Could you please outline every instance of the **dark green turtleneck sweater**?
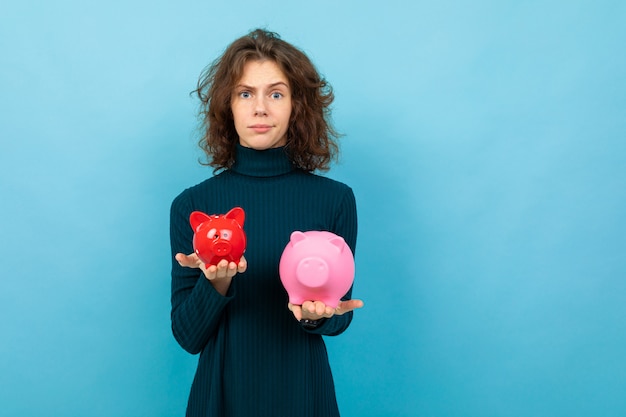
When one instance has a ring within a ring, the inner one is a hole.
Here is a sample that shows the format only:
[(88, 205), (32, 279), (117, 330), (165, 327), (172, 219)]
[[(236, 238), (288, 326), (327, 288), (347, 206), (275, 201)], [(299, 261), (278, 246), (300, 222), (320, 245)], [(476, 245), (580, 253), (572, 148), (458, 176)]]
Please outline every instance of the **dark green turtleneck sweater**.
[[(183, 348), (193, 354), (200, 353), (198, 368), (191, 389), (187, 411), (188, 416), (268, 417), (287, 416), (310, 417), (339, 416), (332, 376), (322, 335), (338, 335), (350, 325), (353, 313), (332, 317), (313, 330), (304, 329), (287, 309), (288, 297), (279, 280), (278, 267), (280, 256), (293, 231), (326, 230), (342, 236), (354, 252), (357, 232), (356, 206), (352, 190), (342, 183), (295, 169), (282, 148), (260, 151), (238, 146), (234, 167), (182, 192), (171, 205), (172, 288), (172, 327), (175, 338)], [(245, 256), (248, 263), (247, 271), (234, 277), (227, 295), (221, 296), (197, 269), (181, 268), (173, 258), (176, 253), (192, 253), (193, 232), (189, 224), (189, 216), (192, 211), (199, 210), (209, 214), (225, 213), (236, 205), (242, 207), (246, 214), (244, 228), (248, 241)], [(344, 298), (350, 298), (351, 291)]]

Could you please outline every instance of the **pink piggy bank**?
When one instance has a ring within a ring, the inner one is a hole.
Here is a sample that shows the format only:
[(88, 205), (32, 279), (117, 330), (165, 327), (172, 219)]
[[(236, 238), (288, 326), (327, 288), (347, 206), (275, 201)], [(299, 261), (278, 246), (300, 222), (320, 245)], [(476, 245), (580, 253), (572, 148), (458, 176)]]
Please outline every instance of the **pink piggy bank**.
[(343, 238), (330, 232), (322, 231), (309, 231), (305, 232), (295, 231), (291, 234), (290, 241), (286, 246), (281, 257), (279, 265), (279, 272), (281, 280), (289, 296), (289, 303), (300, 305), (305, 301), (321, 301), (328, 306), (336, 308), (341, 298), (349, 291), (354, 279), (355, 267), (353, 254)]
[(232, 262), (238, 263), (246, 249), (246, 236), (243, 229), (245, 214), (244, 210), (239, 207), (235, 207), (224, 215), (208, 215), (199, 211), (192, 212), (190, 216), (190, 222), (191, 226), (194, 231), (193, 242), (194, 251), (207, 268), (211, 265), (216, 265), (223, 259)]

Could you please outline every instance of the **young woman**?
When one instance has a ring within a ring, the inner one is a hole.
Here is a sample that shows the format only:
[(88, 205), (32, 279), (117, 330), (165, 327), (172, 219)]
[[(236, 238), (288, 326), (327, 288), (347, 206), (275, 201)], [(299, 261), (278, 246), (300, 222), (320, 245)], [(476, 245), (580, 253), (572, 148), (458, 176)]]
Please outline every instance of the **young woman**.
[[(329, 121), (329, 106), (333, 99), (332, 91), (305, 54), (273, 33), (257, 29), (232, 43), (221, 56), (202, 73), (196, 92), (200, 99), (204, 133), (200, 142), (216, 175), (184, 191), (173, 201), (171, 209), (172, 289), (172, 327), (175, 338), (186, 351), (200, 356), (187, 407), (187, 416), (226, 416), (233, 417), (276, 416), (339, 416), (333, 381), (322, 335), (337, 335), (346, 330), (352, 320), (352, 310), (363, 306), (361, 300), (350, 300), (351, 289), (335, 310), (316, 299), (298, 305), (290, 305), (278, 273), (279, 258), (293, 231), (327, 230), (343, 237), (354, 253), (357, 234), (356, 204), (352, 190), (342, 183), (314, 174), (315, 170), (326, 171), (337, 152), (336, 135)], [(192, 251), (193, 231), (189, 224), (189, 214), (195, 209), (210, 214), (225, 213), (238, 205), (246, 212), (244, 228), (248, 239), (245, 257), (237, 264), (224, 261), (207, 269)]]

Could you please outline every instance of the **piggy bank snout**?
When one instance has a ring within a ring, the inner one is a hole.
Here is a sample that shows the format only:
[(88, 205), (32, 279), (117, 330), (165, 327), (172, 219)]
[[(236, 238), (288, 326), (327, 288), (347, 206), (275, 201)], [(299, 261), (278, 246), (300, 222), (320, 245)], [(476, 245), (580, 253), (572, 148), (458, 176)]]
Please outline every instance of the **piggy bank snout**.
[(220, 256), (224, 256), (229, 254), (231, 250), (232, 246), (231, 245), (228, 241), (223, 240), (219, 240), (213, 244), (213, 251), (216, 255)]
[(296, 276), (298, 281), (309, 288), (317, 288), (325, 285), (329, 278), (329, 267), (325, 260), (318, 257), (306, 257), (299, 262), (296, 268)]

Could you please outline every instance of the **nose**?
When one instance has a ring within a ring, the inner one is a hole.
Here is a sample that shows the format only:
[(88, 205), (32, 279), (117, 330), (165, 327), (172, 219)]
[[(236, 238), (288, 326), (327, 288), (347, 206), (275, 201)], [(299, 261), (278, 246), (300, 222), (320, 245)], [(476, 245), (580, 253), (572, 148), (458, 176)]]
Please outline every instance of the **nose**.
[(267, 115), (267, 111), (266, 104), (264, 98), (265, 97), (258, 97), (255, 102), (254, 105), (254, 115), (257, 116), (265, 116)]

